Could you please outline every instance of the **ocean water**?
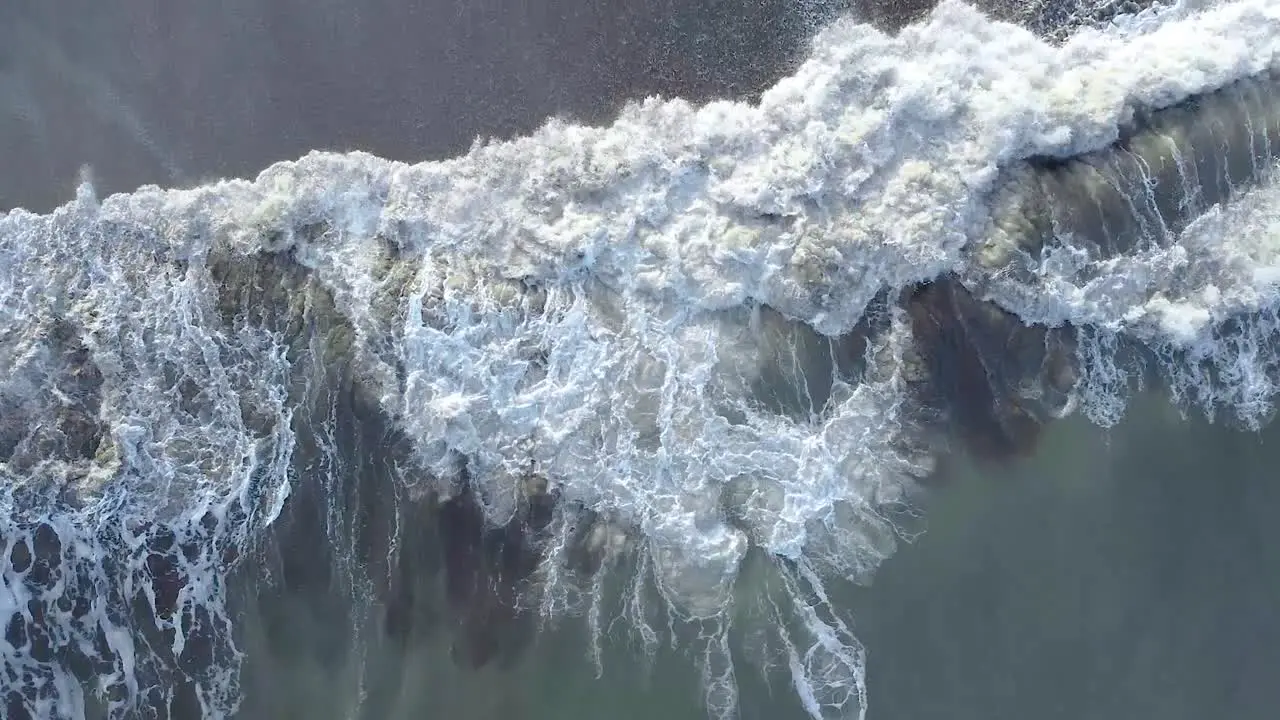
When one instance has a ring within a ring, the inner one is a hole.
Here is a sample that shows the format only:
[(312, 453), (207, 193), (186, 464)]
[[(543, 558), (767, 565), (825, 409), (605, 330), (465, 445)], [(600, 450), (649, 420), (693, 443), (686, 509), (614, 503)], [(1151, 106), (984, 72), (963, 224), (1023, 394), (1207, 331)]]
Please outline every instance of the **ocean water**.
[[(561, 114), (503, 140), (478, 140), (445, 159), (408, 162), (367, 152), (314, 151), (244, 178), (191, 183), (178, 155), (109, 84), (36, 40), (30, 53), (98, 92), (88, 100), (129, 132), (165, 183), (109, 196), (87, 175), (70, 201), (42, 214), (15, 208), (0, 217), (0, 618), (0, 685), (8, 717), (474, 718), (559, 717), (1271, 717), (1275, 621), (1268, 438), (1277, 378), (1275, 158), (1280, 154), (1280, 4), (1248, 0), (1108, 8), (1083, 5), (991, 14), (950, 0), (930, 10), (809, 9), (814, 34), (777, 80), (713, 102), (640, 96), (597, 125)], [(11, 76), (9, 120), (28, 131), (44, 127), (35, 91)]]
[(908, 718), (977, 717), (1119, 718), (1270, 717), (1280, 699), (1271, 678), (1280, 627), (1276, 606), (1276, 535), (1271, 518), (1279, 501), (1272, 478), (1277, 454), (1273, 428), (1254, 435), (1171, 414), (1161, 397), (1135, 402), (1129, 419), (1107, 434), (1072, 421), (1047, 437), (1036, 460), (998, 473), (962, 472), (966, 482), (953, 484), (929, 506), (930, 532), (886, 562), (868, 594), (852, 605), (869, 657), (870, 717)]

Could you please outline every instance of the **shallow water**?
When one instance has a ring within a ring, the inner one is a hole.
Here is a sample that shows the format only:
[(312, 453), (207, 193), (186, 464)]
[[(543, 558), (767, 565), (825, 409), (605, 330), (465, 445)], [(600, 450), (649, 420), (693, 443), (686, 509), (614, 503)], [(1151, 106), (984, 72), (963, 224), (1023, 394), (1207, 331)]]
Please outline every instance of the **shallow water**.
[[(957, 460), (928, 499), (921, 534), (882, 566), (871, 586), (834, 589), (855, 620), (855, 631), (868, 650), (869, 717), (888, 720), (1068, 718), (1080, 720), (1226, 717), (1263, 720), (1280, 707), (1280, 690), (1272, 681), (1280, 656), (1280, 534), (1280, 486), (1275, 482), (1280, 436), (1273, 426), (1258, 434), (1183, 418), (1161, 398), (1141, 397), (1125, 422), (1107, 431), (1075, 418), (1053, 426), (1035, 456), (1003, 466)], [(650, 664), (637, 662), (637, 647), (625, 631), (605, 640), (603, 674), (597, 678), (581, 622), (546, 632), (513, 667), (462, 671), (449, 658), (448, 637), (416, 640), (405, 661), (389, 660), (377, 670), (403, 678), (394, 699), (363, 718), (597, 718), (694, 720), (706, 717), (700, 683), (686, 652), (663, 648)], [(307, 643), (285, 640), (274, 651), (296, 653), (273, 663), (269, 674), (248, 673), (245, 718), (352, 718), (342, 706), (353, 694), (338, 688), (338, 677), (354, 685), (356, 676), (317, 667), (311, 642), (326, 624), (306, 616), (315, 602), (286, 602), (289, 632)], [(739, 674), (742, 719), (806, 718), (793, 702), (787, 676), (764, 679), (748, 670)]]
[(1049, 434), (1037, 456), (1008, 470), (983, 472), (967, 468), (929, 503), (929, 532), (885, 564), (871, 589), (855, 603), (861, 636), (868, 646), (873, 718), (1268, 718), (1280, 707), (1280, 691), (1271, 680), (1280, 660), (1280, 579), (1273, 570), (1280, 558), (1280, 489), (1275, 482), (1280, 436), (1273, 425), (1261, 433), (1233, 431), (1198, 420), (1183, 421), (1161, 401), (1147, 399), (1124, 423), (1108, 432), (1069, 421)]
[[(1272, 718), (1280, 693), (1268, 680), (1280, 660), (1280, 580), (1270, 572), (1280, 551), (1274, 425), (1254, 434), (1179, 416), (1160, 395), (1140, 395), (1119, 425), (1103, 430), (1079, 415), (1049, 425), (1029, 458), (969, 460), (959, 439), (922, 497), (919, 516), (896, 519), (909, 535), (863, 587), (829, 577), (826, 587), (844, 619), (867, 653), (868, 718)], [(50, 207), (69, 198), (77, 164), (91, 161), (99, 192), (150, 183), (186, 185), (214, 174), (248, 174), (314, 147), (365, 148), (402, 161), (454, 155), (477, 133), (511, 136), (531, 132), (550, 114), (597, 121), (628, 99), (654, 90), (699, 99), (722, 95), (751, 97), (795, 66), (812, 23), (847, 8), (834, 4), (752, 5), (750, 14), (724, 6), (685, 15), (657, 6), (641, 18), (558, 8), (534, 19), (497, 8), (458, 8), (450, 23), (333, 3), (302, 16), (284, 4), (187, 15), (138, 2), (115, 14), (89, 8), (66, 21), (30, 7), (6, 31), (29, 29), (0, 61), (0, 145), (32, 173), (0, 175), (0, 206)], [(443, 564), (482, 547), (440, 555), (436, 501), (413, 495), (429, 473), (407, 462), (403, 428), (393, 428), (347, 353), (356, 343), (323, 292), (305, 296), (303, 372), (279, 384), (301, 399), (288, 464), (292, 491), (260, 547), (237, 563), (226, 594), (238, 650), (245, 653), (238, 718), (706, 718), (705, 664), (724, 671), (718, 632), (730, 621), (737, 701), (713, 695), (727, 718), (805, 718), (796, 673), (774, 638), (765, 653), (754, 631), (795, 619), (769, 602), (806, 596), (780, 587), (797, 557), (773, 562), (760, 547), (785, 555), (790, 545), (757, 543), (733, 578), (735, 602), (712, 623), (670, 623), (675, 640), (645, 647), (637, 616), (663, 631), (670, 620), (651, 586), (639, 594), (650, 603), (638, 612), (612, 574), (599, 605), (569, 618), (508, 617), (481, 591), (467, 597), (480, 605), (462, 627), (437, 577)], [(239, 290), (256, 300), (287, 298), (298, 275), (292, 254)], [(322, 178), (384, 172), (375, 162), (331, 157), (307, 160)], [(162, 672), (162, 692), (174, 692), (169, 718), (196, 718), (203, 713), (190, 689)], [(921, 9), (912, 2), (860, 8), (883, 27), (901, 25)], [(793, 383), (796, 369), (831, 371), (811, 357), (787, 368), (785, 341), (770, 383)], [(197, 655), (222, 652), (194, 632), (178, 669), (199, 674)], [(767, 400), (787, 412), (805, 408), (808, 380)], [(108, 712), (88, 682), (84, 716), (97, 719)], [(968, 31), (988, 27), (957, 11), (952, 19)], [(156, 224), (141, 206), (113, 213)], [(1259, 273), (1270, 260), (1268, 245), (1251, 256)], [(1248, 163), (1267, 156), (1249, 135)], [(173, 577), (147, 565), (166, 593)], [(1218, 76), (1239, 74), (1221, 54)], [(872, 565), (888, 554), (870, 538)], [(14, 232), (29, 232), (33, 219), (16, 218)], [(837, 688), (857, 673), (825, 677)], [(717, 529), (672, 523), (693, 534)], [(1053, 310), (1027, 305), (1026, 317)], [(26, 711), (9, 696), (12, 717)]]

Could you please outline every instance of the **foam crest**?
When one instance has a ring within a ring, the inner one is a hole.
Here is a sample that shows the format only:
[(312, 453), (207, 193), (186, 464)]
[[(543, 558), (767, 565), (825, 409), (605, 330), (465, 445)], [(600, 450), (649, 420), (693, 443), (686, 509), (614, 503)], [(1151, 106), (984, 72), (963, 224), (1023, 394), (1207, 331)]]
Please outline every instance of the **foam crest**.
[[(1239, 81), (1188, 104), (1155, 114), (1114, 149), (1020, 171), (998, 193), (995, 229), (976, 245), (967, 276), (970, 286), (1028, 321), (1088, 328), (1089, 344), (1083, 364), (1092, 385), (1083, 391), (1101, 405), (1121, 408), (1129, 383), (1120, 377), (1135, 375), (1135, 368), (1117, 369), (1111, 359), (1120, 341), (1139, 343), (1170, 386), (1175, 398), (1213, 414), (1224, 409), (1255, 428), (1269, 417), (1276, 380), (1272, 317), (1276, 304), (1276, 191), (1273, 168), (1280, 151), (1280, 107), (1274, 101), (1275, 74), (1268, 72)], [(1116, 410), (1102, 410), (1112, 423)]]

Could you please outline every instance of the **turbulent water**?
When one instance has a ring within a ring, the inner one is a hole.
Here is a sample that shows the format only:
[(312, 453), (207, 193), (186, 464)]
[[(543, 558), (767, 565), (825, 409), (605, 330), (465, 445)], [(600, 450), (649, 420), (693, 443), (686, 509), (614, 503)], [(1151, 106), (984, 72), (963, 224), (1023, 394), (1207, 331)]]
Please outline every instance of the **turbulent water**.
[(97, 198), (87, 182), (74, 200), (46, 216), (15, 210), (0, 218), (0, 511), (4, 521), (0, 694), (9, 718), (230, 716), (239, 707), (246, 641), (235, 603), (290, 574), (284, 534), (318, 522), (329, 587), (340, 587), (358, 636), (367, 618), (393, 636), (419, 573), (406, 551), (420, 522), (438, 532), (457, 661), (477, 667), (514, 650), (505, 635), (521, 617), (547, 623), (580, 615), (599, 663), (599, 638), (624, 626), (642, 656), (671, 641), (691, 650), (713, 715), (733, 716), (743, 662), (763, 666), (812, 717), (861, 717), (868, 707), (863, 654), (850, 619), (826, 595), (831, 582), (866, 582), (911, 528), (911, 508), (942, 454), (959, 449), (995, 459), (1028, 451), (1042, 425), (1076, 410), (1104, 425), (1118, 421), (1135, 386), (1156, 383), (1187, 408), (1256, 428), (1269, 421), (1278, 377), (1277, 194), (1271, 172), (1280, 144), (1280, 4), (1269, 0), (1157, 6), (1052, 42), (952, 1), (893, 37), (848, 17), (818, 34), (808, 60), (753, 104), (650, 99), (632, 104), (607, 128), (552, 122), (525, 139), (479, 144), (456, 160), (410, 165), (362, 154), (312, 154), (247, 180)]

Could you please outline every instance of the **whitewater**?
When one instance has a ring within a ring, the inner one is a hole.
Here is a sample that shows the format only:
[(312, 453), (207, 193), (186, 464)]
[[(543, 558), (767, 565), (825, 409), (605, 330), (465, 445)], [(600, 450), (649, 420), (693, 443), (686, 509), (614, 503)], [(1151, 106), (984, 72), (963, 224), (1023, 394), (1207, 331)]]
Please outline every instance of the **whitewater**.
[[(668, 641), (691, 644), (713, 716), (735, 716), (740, 658), (729, 642), (746, 621), (770, 626), (756, 661), (781, 674), (812, 718), (864, 717), (872, 707), (855, 621), (829, 599), (828, 585), (866, 582), (909, 534), (903, 518), (943, 453), (962, 451), (946, 421), (963, 415), (923, 332), (964, 325), (975, 346), (995, 429), (1022, 445), (1025, 431), (1076, 411), (1105, 426), (1118, 421), (1134, 388), (1154, 382), (1184, 407), (1255, 428), (1269, 422), (1279, 374), (1280, 195), (1270, 173), (1280, 149), (1280, 2), (1175, 3), (1079, 30), (1057, 45), (952, 0), (895, 37), (846, 17), (817, 34), (807, 60), (754, 103), (642, 99), (604, 128), (553, 120), (528, 138), (478, 143), (457, 159), (411, 165), (360, 153), (314, 153), (243, 179), (178, 190), (152, 187), (100, 199), (85, 182), (74, 200), (44, 216), (16, 209), (0, 217), (0, 619), (0, 691), (13, 718), (169, 717), (179, 682), (190, 682), (205, 717), (232, 717), (240, 701), (230, 577), (254, 570), (267, 533), (297, 496), (344, 492), (339, 412), (355, 403), (384, 419), (398, 502), (435, 504), (472, 496), (492, 527), (517, 521), (537, 537), (538, 559), (513, 603), (548, 623), (580, 614), (598, 636), (620, 618), (643, 654)], [(768, 578), (746, 581), (739, 571), (755, 557), (767, 558)], [(387, 602), (376, 586), (354, 582), (368, 607)], [(390, 565), (394, 536), (379, 550)]]

